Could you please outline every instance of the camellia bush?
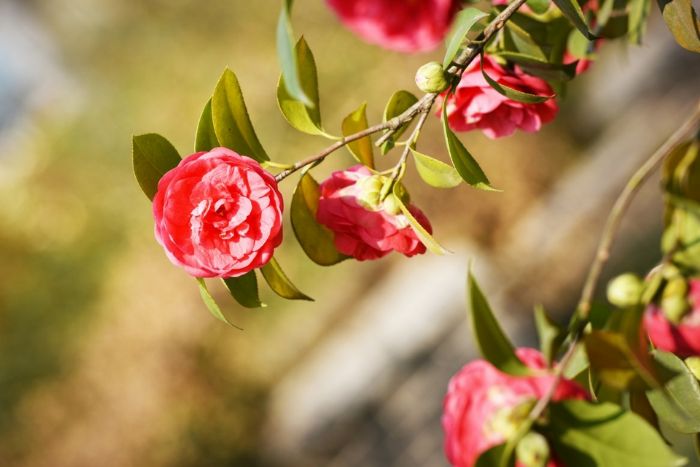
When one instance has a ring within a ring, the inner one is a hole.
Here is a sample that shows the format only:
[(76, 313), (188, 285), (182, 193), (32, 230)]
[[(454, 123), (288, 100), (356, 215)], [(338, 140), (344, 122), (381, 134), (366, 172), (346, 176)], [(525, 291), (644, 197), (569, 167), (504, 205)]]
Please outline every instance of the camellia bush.
[[(133, 166), (139, 184), (152, 203), (156, 239), (170, 261), (195, 279), (205, 305), (216, 318), (230, 322), (207, 289), (206, 279), (221, 279), (235, 300), (244, 307), (262, 307), (258, 287), (260, 275), (274, 293), (289, 300), (312, 300), (295, 286), (275, 257), (275, 249), (293, 236), (283, 234), (283, 216), (289, 215), (296, 239), (310, 260), (325, 267), (347, 260), (377, 260), (395, 251), (406, 256), (449, 253), (433, 236), (434, 225), (411, 199), (403, 180), (407, 170), (415, 170), (423, 181), (434, 188), (451, 188), (463, 183), (499, 194), (457, 133), (477, 130), (494, 140), (520, 131), (535, 132), (557, 117), (558, 103), (569, 82), (595, 64), (596, 52), (610, 40), (641, 41), (652, 4), (649, 0), (495, 0), (473, 6), (458, 0), (326, 0), (340, 21), (363, 40), (398, 52), (436, 51), (435, 60), (420, 67), (415, 78), (419, 93), (398, 89), (387, 102), (382, 122), (368, 122), (364, 104), (340, 122), (341, 134), (330, 132), (322, 122), (316, 63), (308, 42), (296, 36), (291, 24), (292, 0), (282, 2), (276, 35), (281, 74), (275, 95), (282, 115), (294, 129), (330, 141), (325, 149), (291, 165), (271, 161), (247, 111), (242, 88), (233, 70), (225, 69), (199, 119), (192, 154), (180, 153), (163, 137), (152, 133), (133, 137)], [(466, 364), (448, 383), (442, 420), (447, 460), (454, 466), (567, 466), (654, 467), (683, 465), (685, 461), (662, 436), (659, 424), (700, 441), (700, 106), (635, 173), (613, 205), (581, 296), (567, 327), (559, 327), (541, 307), (534, 313), (541, 349), (515, 348), (505, 336), (474, 276), (469, 275), (469, 310), (475, 337), (484, 358)], [(592, 298), (621, 220), (637, 189), (658, 169), (662, 169), (665, 227), (658, 266), (640, 276), (630, 271), (610, 281), (607, 291), (609, 306), (593, 309)], [(658, 0), (662, 15), (680, 47), (700, 53), (700, 25), (690, 0)], [(422, 127), (431, 118), (440, 119), (450, 164), (419, 151)], [(344, 147), (351, 152), (357, 163), (318, 181), (313, 170)], [(376, 154), (394, 157), (395, 163), (388, 171), (375, 168)], [(277, 186), (286, 179), (297, 185), (291, 199), (284, 199)]]

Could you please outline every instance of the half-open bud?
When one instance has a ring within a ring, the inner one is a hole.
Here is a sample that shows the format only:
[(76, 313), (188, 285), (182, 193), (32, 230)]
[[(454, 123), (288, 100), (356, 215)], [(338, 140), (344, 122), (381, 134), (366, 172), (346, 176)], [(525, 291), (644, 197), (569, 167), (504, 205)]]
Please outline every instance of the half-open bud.
[(524, 467), (545, 467), (549, 461), (550, 453), (550, 449), (546, 438), (542, 435), (536, 432), (531, 431), (524, 436), (518, 443), (515, 450), (516, 457), (518, 465)]

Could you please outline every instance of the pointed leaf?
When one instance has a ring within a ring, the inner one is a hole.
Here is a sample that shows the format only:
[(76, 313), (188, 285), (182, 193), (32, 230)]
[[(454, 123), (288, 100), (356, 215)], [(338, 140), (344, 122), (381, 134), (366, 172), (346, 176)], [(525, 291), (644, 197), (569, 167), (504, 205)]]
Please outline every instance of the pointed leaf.
[(278, 20), (276, 35), (276, 46), (284, 80), (284, 86), (287, 92), (293, 99), (302, 103), (308, 107), (314, 107), (314, 103), (306, 93), (302, 85), (297, 58), (294, 46), (294, 37), (292, 29), (290, 16), (293, 2), (292, 0), (284, 0), (283, 4)]
[(462, 10), (458, 13), (453, 23), (452, 29), (447, 39), (447, 46), (445, 55), (443, 61), (443, 68), (447, 69), (457, 54), (468, 33), (478, 21), (489, 15), (475, 8), (470, 7)]
[(563, 328), (550, 318), (542, 305), (535, 307), (535, 323), (539, 338), (541, 351), (550, 366), (564, 340), (566, 334)]
[(647, 392), (650, 403), (660, 418), (676, 431), (683, 433), (693, 433), (700, 432), (700, 384), (684, 362), (673, 354), (656, 350), (652, 353), (660, 371), (663, 382), (663, 388), (654, 389)]
[(197, 129), (195, 140), (195, 152), (207, 151), (220, 146), (213, 125), (211, 103), (211, 99), (209, 99), (202, 112)]
[(563, 402), (551, 404), (549, 415), (550, 421), (544, 431), (559, 457), (566, 460), (567, 465), (611, 467), (673, 467), (683, 465), (686, 461), (674, 453), (666, 444), (661, 435), (637, 415), (611, 403), (596, 404), (579, 400), (570, 400)]
[(500, 467), (504, 464), (504, 467), (514, 467), (515, 464), (515, 460), (513, 456), (504, 461), (504, 458), (506, 454), (506, 443), (496, 445), (482, 452), (479, 456), (474, 465), (474, 467)]
[(274, 257), (265, 265), (261, 269), (263, 276), (270, 287), (280, 297), (292, 300), (302, 300), (313, 301), (313, 299), (298, 290), (285, 274)]
[(152, 133), (134, 136), (132, 142), (132, 157), (133, 169), (137, 180), (142, 190), (151, 201), (157, 192), (158, 183), (162, 176), (167, 172), (178, 165), (181, 160), (177, 151), (169, 141), (160, 135)]
[(298, 130), (313, 135), (319, 135), (334, 138), (323, 130), (321, 121), (318, 85), (317, 70), (313, 55), (303, 36), (298, 42), (295, 48), (296, 64), (298, 71), (299, 84), (302, 88), (306, 97), (311, 101), (310, 105), (290, 92), (286, 82), (287, 76), (283, 74), (280, 78), (277, 89), (277, 99), (280, 110), (289, 124)]
[(294, 192), (291, 203), (290, 216), (294, 233), (300, 245), (309, 258), (317, 264), (324, 266), (330, 266), (348, 258), (336, 249), (332, 232), (316, 220), (316, 215), (320, 193), (318, 184), (308, 172), (303, 174)]
[(514, 63), (520, 65), (522, 69), (528, 73), (542, 78), (547, 80), (560, 81), (567, 81), (573, 79), (576, 75), (576, 68), (577, 62), (566, 64), (552, 64), (543, 59), (539, 59), (522, 53), (506, 51), (497, 53), (497, 55)]
[(215, 89), (211, 104), (213, 125), (217, 139), (220, 144), (241, 154), (252, 158), (259, 162), (267, 161), (269, 158), (258, 139), (249, 117), (237, 77), (230, 69), (226, 68)]
[(266, 305), (260, 300), (258, 292), (257, 278), (254, 270), (253, 270), (241, 276), (221, 279), (233, 297), (239, 304), (247, 308), (254, 308), (265, 307)]
[(643, 36), (646, 30), (648, 16), (651, 8), (651, 0), (630, 0), (628, 3), (629, 16), (628, 14), (628, 30), (629, 40), (631, 43), (641, 45)]
[(554, 96), (543, 96), (520, 91), (497, 82), (490, 77), (485, 71), (483, 65), (483, 54), (480, 64), (483, 77), (491, 87), (501, 94), (515, 101), (531, 104), (545, 102)]
[[(372, 139), (369, 136), (353, 141), (347, 144), (348, 149), (357, 160), (369, 168), (374, 169), (374, 159)], [(342, 123), (342, 132), (343, 136), (347, 136), (368, 129), (368, 123), (366, 113), (366, 103), (363, 103), (360, 107), (346, 117)]]
[(593, 40), (597, 38), (590, 30), (585, 19), (582, 11), (577, 1), (578, 0), (552, 0), (555, 5), (559, 8), (562, 13), (584, 36), (590, 40)]
[(591, 366), (603, 383), (617, 390), (626, 390), (630, 388), (644, 389), (645, 385), (652, 386), (657, 384), (651, 369), (647, 368), (644, 361), (631, 349), (624, 335), (614, 332), (594, 330), (586, 335), (584, 339), (586, 349)]
[(473, 187), (489, 191), (499, 191), (491, 186), (489, 181), (482, 169), (449, 127), (446, 111), (447, 106), (443, 106), (442, 121), (444, 134), (448, 151), (453, 164), (455, 168), (462, 178), (464, 180)]
[(700, 21), (699, 21), (691, 0), (657, 0), (659, 7), (662, 12), (663, 18), (679, 45), (688, 50), (695, 52), (700, 52)]
[[(403, 90), (399, 90), (392, 95), (385, 108), (383, 117), (384, 123), (398, 116), (415, 104), (418, 100), (413, 94), (408, 91)], [(382, 154), (385, 154), (392, 149), (396, 140), (403, 134), (407, 127), (406, 124), (399, 127), (387, 141), (382, 145), (381, 150)]]
[(449, 251), (438, 243), (432, 236), (418, 221), (411, 213), (401, 199), (399, 191), (399, 182), (393, 185), (393, 195), (394, 195), (402, 213), (406, 218), (419, 239), (426, 247), (430, 251), (435, 254), (441, 255), (449, 253)]
[(462, 181), (461, 177), (454, 167), (410, 148), (416, 165), (417, 170), (422, 179), (428, 184), (437, 188), (452, 188), (458, 186)]
[(240, 330), (241, 328), (230, 322), (226, 317), (209, 291), (203, 278), (196, 278), (199, 288), (200, 295), (203, 301), (212, 315), (219, 320)]
[(513, 375), (519, 376), (530, 375), (530, 371), (515, 354), (514, 348), (500, 326), (493, 313), (489, 304), (472, 273), (470, 272), (468, 277), (469, 303), (471, 322), (478, 346), (483, 357), (501, 371)]

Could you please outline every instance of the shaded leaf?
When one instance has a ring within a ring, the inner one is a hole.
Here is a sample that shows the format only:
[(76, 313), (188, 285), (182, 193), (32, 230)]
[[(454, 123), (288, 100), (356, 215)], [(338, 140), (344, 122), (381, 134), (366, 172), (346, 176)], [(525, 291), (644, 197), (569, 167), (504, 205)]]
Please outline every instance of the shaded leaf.
[(426, 247), (430, 251), (435, 254), (441, 255), (451, 253), (436, 241), (432, 236), (418, 221), (412, 214), (401, 199), (401, 194), (399, 191), (399, 183), (395, 183), (393, 187), (393, 194), (402, 213), (406, 218), (419, 239)]
[(157, 134), (152, 133), (134, 136), (132, 140), (132, 160), (134, 173), (138, 183), (146, 196), (152, 200), (157, 191), (159, 181), (165, 173), (178, 165), (181, 159), (177, 151), (171, 143), (163, 137)]
[[(399, 90), (392, 95), (385, 108), (383, 118), (384, 122), (391, 120), (391, 119), (400, 115), (419, 100), (409, 91)], [(387, 141), (382, 145), (381, 150), (382, 154), (386, 154), (394, 145), (395, 140), (399, 138), (404, 132), (408, 125), (406, 124), (399, 127)]]
[(512, 455), (504, 462), (504, 458), (506, 450), (506, 444), (502, 443), (494, 446), (481, 453), (473, 467), (514, 467), (515, 463), (515, 459)]
[(225, 323), (238, 329), (242, 329), (237, 326), (228, 320), (209, 291), (203, 278), (196, 278), (199, 288), (200, 295), (204, 303), (207, 307), (211, 314), (216, 318)]
[(652, 353), (659, 370), (660, 376), (663, 381), (663, 387), (646, 392), (650, 403), (659, 417), (676, 431), (683, 433), (693, 433), (700, 432), (700, 385), (683, 361), (673, 354), (656, 350)]
[(644, 388), (646, 384), (652, 386), (656, 384), (653, 374), (640, 358), (631, 348), (623, 335), (607, 331), (594, 331), (585, 335), (584, 341), (591, 367), (603, 383), (618, 390), (625, 390), (631, 388)]
[(289, 279), (283, 271), (275, 258), (272, 258), (266, 265), (261, 268), (263, 276), (272, 290), (281, 297), (292, 300), (302, 300), (313, 301), (313, 299), (298, 290), (294, 284)]
[(543, 306), (540, 305), (535, 307), (534, 315), (535, 319), (535, 323), (540, 343), (540, 348), (548, 364), (551, 365), (557, 353), (559, 348), (563, 342), (566, 334), (563, 328), (549, 317)]
[(259, 298), (257, 279), (255, 271), (253, 270), (241, 276), (221, 279), (233, 297), (239, 304), (247, 308), (257, 308), (266, 306)]
[(555, 5), (559, 8), (562, 13), (587, 39), (592, 40), (596, 39), (596, 37), (590, 30), (585, 19), (582, 11), (577, 1), (578, 0), (552, 0)]
[(213, 124), (218, 142), (223, 146), (233, 150), (242, 155), (250, 157), (259, 162), (267, 161), (269, 158), (259, 141), (249, 117), (245, 104), (240, 86), (236, 76), (230, 69), (226, 69), (217, 84), (211, 102)]
[(576, 70), (577, 62), (566, 64), (553, 64), (543, 60), (520, 53), (504, 51), (499, 53), (498, 56), (502, 57), (513, 63), (520, 65), (523, 70), (528, 73), (542, 78), (547, 80), (562, 81), (567, 81), (573, 79), (576, 75)]
[(688, 50), (695, 52), (700, 52), (700, 22), (698, 21), (697, 14), (692, 4), (692, 0), (657, 0), (659, 7), (662, 12), (664, 20), (679, 45)]
[[(365, 137), (351, 142), (346, 145), (354, 157), (360, 162), (369, 168), (374, 169), (374, 158), (372, 142), (370, 136)], [(343, 136), (347, 136), (368, 129), (368, 123), (366, 113), (366, 103), (363, 103), (360, 107), (346, 117), (342, 122), (341, 128)]]
[(455, 168), (443, 162), (421, 153), (410, 147), (416, 166), (417, 170), (421, 178), (428, 184), (437, 188), (450, 188), (458, 186), (463, 180)]
[(501, 84), (491, 78), (484, 69), (483, 64), (483, 56), (480, 64), (483, 77), (491, 87), (501, 94), (515, 101), (532, 104), (535, 103), (541, 103), (547, 101), (554, 96), (542, 96), (521, 91)]
[(202, 112), (198, 125), (195, 138), (195, 152), (207, 151), (220, 146), (214, 129), (212, 116), (211, 99), (209, 99)]
[(475, 8), (470, 7), (462, 10), (455, 17), (451, 31), (447, 38), (446, 52), (443, 61), (443, 68), (446, 70), (457, 54), (468, 33), (478, 21), (489, 15)]
[(284, 0), (283, 4), (278, 20), (276, 34), (276, 45), (278, 57), (280, 63), (286, 91), (293, 99), (302, 103), (308, 107), (314, 107), (314, 103), (306, 93), (302, 85), (294, 44), (294, 40), (290, 18), (293, 0)]
[(504, 38), (506, 45), (506, 50), (511, 50), (542, 60), (546, 60), (546, 55), (533, 35), (538, 35), (538, 29), (542, 28), (541, 24), (531, 18), (521, 16), (521, 21), (509, 21), (506, 26), (506, 30)]

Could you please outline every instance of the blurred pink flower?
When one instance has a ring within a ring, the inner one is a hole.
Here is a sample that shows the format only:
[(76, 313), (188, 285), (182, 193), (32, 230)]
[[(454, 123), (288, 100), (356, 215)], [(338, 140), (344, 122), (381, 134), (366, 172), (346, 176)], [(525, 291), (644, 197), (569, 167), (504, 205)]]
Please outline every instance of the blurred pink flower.
[(700, 356), (700, 279), (690, 279), (688, 298), (690, 302), (691, 308), (683, 317), (677, 325), (668, 320), (660, 307), (655, 304), (649, 305), (644, 314), (644, 326), (652, 343), (661, 350), (673, 353), (681, 357)]

